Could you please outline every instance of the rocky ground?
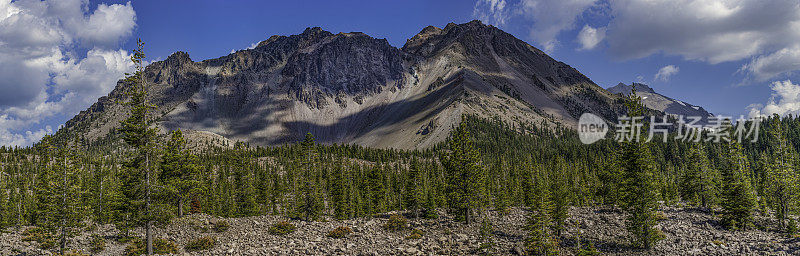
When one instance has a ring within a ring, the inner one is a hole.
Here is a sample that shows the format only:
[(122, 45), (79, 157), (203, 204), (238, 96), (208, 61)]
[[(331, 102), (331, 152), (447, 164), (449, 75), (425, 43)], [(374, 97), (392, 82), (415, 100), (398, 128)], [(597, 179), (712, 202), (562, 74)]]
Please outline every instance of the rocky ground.
[[(295, 232), (284, 236), (272, 235), (268, 232), (269, 226), (284, 219), (278, 216), (265, 216), (225, 219), (231, 226), (224, 232), (213, 231), (213, 223), (222, 219), (201, 215), (193, 215), (174, 220), (172, 224), (156, 228), (157, 237), (173, 241), (177, 245), (180, 255), (464, 255), (480, 253), (479, 247), (486, 242), (480, 235), (480, 222), (469, 225), (454, 222), (450, 217), (444, 216), (435, 220), (409, 220), (410, 228), (404, 231), (392, 232), (382, 228), (389, 218), (389, 214), (368, 218), (340, 221), (311, 222), (291, 221), (297, 228)], [(624, 216), (620, 211), (592, 208), (571, 208), (568, 228), (559, 242), (564, 255), (575, 255), (578, 236), (586, 244), (591, 241), (602, 254), (614, 255), (800, 255), (800, 239), (786, 237), (771, 230), (774, 224), (763, 218), (757, 218), (760, 229), (745, 231), (731, 231), (723, 229), (712, 214), (691, 209), (665, 207), (661, 209), (664, 217), (657, 226), (666, 236), (652, 250), (644, 251), (630, 248), (624, 226)], [(521, 253), (524, 233), (521, 228), (524, 223), (525, 211), (520, 209), (512, 209), (507, 215), (492, 211), (486, 214), (493, 224), (492, 245), (488, 249), (491, 254), (504, 255), (513, 255)], [(127, 245), (114, 240), (118, 233), (110, 224), (92, 228), (70, 241), (70, 248), (88, 252), (91, 233), (106, 237), (107, 242), (104, 250), (96, 255), (121, 255)], [(41, 250), (35, 242), (23, 242), (21, 236), (22, 230), (10, 229), (0, 235), (0, 255), (50, 255), (49, 251)], [(202, 236), (215, 236), (217, 243), (214, 248), (205, 251), (186, 253), (182, 248), (188, 241)], [(354, 231), (348, 237), (339, 239), (327, 237), (328, 232), (339, 226), (348, 226)], [(409, 239), (410, 229), (420, 229), (424, 235), (419, 239)], [(134, 234), (143, 234), (142, 230), (135, 230)]]

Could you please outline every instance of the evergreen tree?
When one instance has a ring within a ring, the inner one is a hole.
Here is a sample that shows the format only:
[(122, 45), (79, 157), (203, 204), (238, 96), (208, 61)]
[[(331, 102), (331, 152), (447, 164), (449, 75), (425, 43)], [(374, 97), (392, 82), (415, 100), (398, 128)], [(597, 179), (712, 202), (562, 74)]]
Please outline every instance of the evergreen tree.
[[(626, 226), (629, 232), (633, 235), (632, 240), (634, 245), (649, 249), (661, 237), (654, 227), (657, 221), (655, 215), (657, 194), (653, 183), (655, 182), (653, 162), (650, 150), (643, 139), (634, 139), (621, 142), (616, 158), (617, 164), (621, 169), (622, 179), (622, 207), (628, 215)], [(628, 109), (628, 115), (633, 117), (644, 115), (644, 107), (641, 103), (641, 98), (636, 96), (634, 89), (629, 96), (626, 105)], [(639, 129), (635, 127), (631, 129)]]
[(309, 221), (318, 219), (321, 214), (324, 210), (324, 205), (319, 183), (317, 165), (318, 155), (314, 138), (311, 133), (307, 133), (304, 140), (301, 144), (302, 153), (297, 161), (297, 165), (301, 172), (299, 186), (299, 195), (294, 195), (298, 197), (296, 210), (305, 220)]
[(123, 183), (122, 187), (124, 200), (121, 204), (124, 208), (120, 210), (124, 215), (126, 227), (129, 223), (143, 223), (145, 227), (147, 254), (152, 256), (153, 250), (153, 238), (152, 229), (153, 223), (158, 215), (154, 211), (153, 190), (156, 180), (152, 166), (155, 156), (155, 146), (156, 130), (151, 126), (150, 113), (155, 106), (149, 103), (148, 94), (149, 89), (145, 79), (143, 61), (145, 57), (144, 50), (144, 43), (140, 38), (131, 58), (137, 70), (132, 74), (128, 74), (126, 81), (129, 89), (127, 93), (129, 98), (128, 104), (130, 113), (126, 119), (122, 120), (120, 130), (123, 140), (134, 150), (124, 165), (127, 169), (122, 176)]
[(525, 224), (523, 228), (527, 232), (524, 241), (527, 254), (534, 255), (559, 255), (558, 246), (550, 231), (551, 226), (549, 213), (552, 212), (552, 199), (548, 189), (544, 183), (544, 178), (538, 173), (530, 175), (537, 175), (530, 178), (536, 180), (531, 188), (533, 200), (531, 202)]
[(348, 176), (345, 168), (342, 168), (344, 164), (342, 158), (337, 158), (336, 163), (334, 166), (335, 170), (333, 176), (331, 194), (332, 204), (334, 211), (334, 217), (338, 219), (345, 219), (351, 216), (351, 211), (348, 193), (349, 189), (348, 182)]
[(708, 209), (710, 205), (716, 200), (718, 192), (718, 178), (714, 169), (709, 167), (709, 161), (706, 155), (704, 146), (700, 143), (696, 143), (691, 146), (688, 158), (687, 169), (683, 182), (684, 198), (693, 202), (697, 203), (702, 207)]
[(448, 203), (458, 218), (469, 224), (471, 220), (472, 211), (479, 211), (484, 207), (487, 196), (485, 185), (486, 175), (486, 168), (481, 165), (479, 152), (475, 148), (466, 125), (466, 117), (462, 116), (462, 120), (459, 125), (454, 131), (448, 141), (448, 151), (441, 155), (441, 160), (448, 178)]
[(747, 229), (752, 223), (752, 212), (756, 206), (756, 201), (754, 193), (752, 189), (748, 173), (748, 163), (741, 146), (736, 140), (731, 139), (726, 145), (727, 154), (722, 155), (728, 167), (722, 169), (723, 181), (723, 200), (722, 205), (723, 211), (722, 222), (728, 227), (734, 229)]
[(420, 164), (416, 158), (412, 157), (409, 168), (407, 174), (405, 187), (404, 192), (404, 206), (408, 209), (413, 212), (415, 218), (419, 218), (419, 213), (423, 199), (424, 194), (423, 191), (423, 177), (421, 168)]
[(366, 197), (365, 204), (366, 202), (365, 210), (366, 208), (366, 213), (371, 214), (383, 212), (386, 208), (384, 203), (385, 203), (386, 188), (380, 167), (376, 166), (372, 167), (368, 167), (367, 173), (365, 179), (366, 191)]
[(63, 146), (59, 151), (59, 156), (62, 160), (60, 164), (56, 164), (57, 168), (55, 173), (54, 186), (51, 195), (54, 208), (50, 214), (52, 216), (46, 219), (54, 221), (45, 225), (58, 233), (59, 252), (64, 255), (68, 239), (76, 235), (82, 225), (81, 222), (85, 213), (84, 205), (80, 201), (84, 193), (80, 186), (79, 176), (79, 169), (73, 164), (75, 161), (74, 154), (75, 150), (69, 150)]
[(178, 211), (178, 216), (183, 216), (187, 199), (193, 198), (202, 192), (202, 184), (199, 176), (200, 174), (196, 164), (196, 158), (186, 147), (186, 142), (181, 131), (177, 130), (171, 133), (170, 139), (166, 144), (161, 163), (161, 173), (159, 176), (164, 187), (164, 191), (167, 197), (175, 199), (174, 202)]
[(786, 222), (789, 214), (797, 198), (797, 189), (798, 175), (795, 169), (796, 154), (793, 148), (789, 144), (784, 133), (784, 126), (780, 121), (779, 117), (775, 116), (770, 124), (770, 135), (775, 145), (772, 161), (767, 168), (767, 174), (768, 180), (766, 184), (773, 210), (775, 215), (779, 222), (779, 226), (782, 230), (787, 226)]
[(556, 238), (561, 237), (562, 232), (565, 228), (565, 222), (568, 217), (569, 201), (569, 192), (567, 186), (560, 175), (556, 175), (550, 180), (553, 180), (551, 187), (552, 195), (550, 211), (548, 213), (552, 221), (552, 230)]
[(258, 205), (256, 202), (256, 192), (253, 169), (255, 169), (252, 163), (247, 156), (248, 151), (243, 143), (237, 142), (230, 156), (233, 170), (234, 188), (236, 216), (252, 216), (259, 212)]

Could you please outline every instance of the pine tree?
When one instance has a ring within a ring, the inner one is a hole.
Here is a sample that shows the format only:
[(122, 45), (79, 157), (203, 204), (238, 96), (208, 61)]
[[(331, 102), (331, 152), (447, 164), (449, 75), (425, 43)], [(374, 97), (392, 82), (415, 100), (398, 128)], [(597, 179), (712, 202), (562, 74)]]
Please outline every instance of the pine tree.
[(297, 165), (300, 171), (299, 194), (294, 196), (298, 197), (296, 209), (297, 213), (301, 215), (305, 220), (310, 221), (318, 219), (321, 214), (324, 210), (324, 205), (319, 182), (317, 166), (318, 166), (318, 155), (315, 142), (314, 137), (311, 133), (307, 133), (304, 140), (301, 144), (302, 153), (297, 161)]
[(373, 167), (368, 167), (365, 184), (366, 186), (366, 213), (371, 214), (383, 212), (386, 210), (385, 204), (386, 187), (383, 181), (383, 178), (381, 168), (377, 166)]
[(699, 204), (702, 207), (708, 209), (711, 204), (716, 200), (718, 193), (718, 176), (715, 170), (709, 167), (709, 161), (705, 152), (705, 147), (700, 143), (694, 143), (690, 149), (687, 166), (687, 170), (682, 185), (684, 192), (684, 198)]
[(51, 195), (54, 208), (49, 214), (53, 215), (49, 219), (54, 221), (45, 226), (49, 226), (58, 233), (58, 242), (61, 254), (65, 253), (68, 239), (76, 235), (82, 225), (81, 221), (85, 212), (84, 206), (81, 203), (80, 199), (84, 193), (80, 186), (78, 168), (74, 164), (75, 160), (74, 152), (77, 150), (69, 150), (63, 146), (59, 151), (59, 157), (62, 161), (56, 165), (57, 169), (55, 173), (54, 185)]
[(419, 213), (423, 199), (424, 194), (423, 191), (423, 177), (421, 167), (419, 161), (414, 157), (412, 157), (409, 168), (407, 174), (405, 187), (404, 192), (404, 206), (408, 209), (413, 213), (415, 218), (419, 218)]
[(331, 194), (332, 204), (334, 211), (334, 217), (338, 219), (345, 219), (350, 217), (350, 205), (348, 193), (349, 188), (348, 185), (348, 176), (344, 167), (344, 163), (341, 158), (337, 158), (333, 175)]
[(774, 116), (770, 125), (770, 135), (776, 145), (774, 147), (775, 151), (772, 157), (772, 161), (767, 168), (768, 181), (766, 184), (770, 199), (775, 215), (779, 222), (779, 226), (782, 230), (787, 226), (786, 222), (789, 214), (797, 198), (797, 189), (798, 175), (795, 169), (796, 154), (793, 149), (789, 144), (784, 134), (784, 128), (778, 116)]
[(458, 218), (469, 224), (471, 220), (472, 211), (480, 211), (484, 206), (488, 197), (485, 186), (486, 182), (486, 168), (481, 165), (479, 152), (475, 148), (466, 125), (465, 116), (462, 116), (462, 120), (451, 136), (448, 140), (448, 150), (441, 157), (441, 161), (447, 174), (448, 180), (447, 188), (448, 192), (448, 203)]
[(569, 192), (567, 186), (560, 175), (554, 175), (551, 180), (553, 180), (551, 187), (552, 195), (550, 211), (548, 213), (550, 216), (552, 223), (551, 229), (556, 237), (561, 237), (562, 233), (566, 226), (565, 222), (568, 217), (569, 201)]
[(552, 199), (543, 177), (540, 173), (531, 174), (531, 179), (536, 180), (530, 188), (532, 192), (531, 194), (533, 198), (530, 205), (528, 215), (523, 229), (527, 231), (524, 241), (527, 254), (532, 255), (559, 255), (558, 246), (550, 231), (551, 221), (549, 214), (552, 210)]
[(170, 139), (166, 144), (161, 163), (161, 172), (159, 176), (164, 187), (164, 192), (168, 198), (175, 198), (174, 202), (178, 211), (178, 216), (183, 216), (187, 199), (193, 198), (202, 192), (202, 184), (200, 180), (199, 171), (196, 165), (196, 158), (186, 147), (186, 142), (181, 131), (177, 130), (171, 133)]
[(722, 206), (723, 210), (722, 223), (728, 227), (734, 229), (747, 229), (752, 223), (752, 212), (756, 206), (756, 201), (754, 193), (752, 189), (748, 173), (748, 164), (741, 145), (735, 140), (731, 139), (726, 145), (727, 153), (723, 156), (728, 168), (722, 168), (723, 182), (723, 199)]
[(237, 142), (234, 147), (231, 158), (233, 167), (234, 188), (236, 216), (251, 216), (256, 214), (259, 212), (257, 203), (256, 202), (256, 192), (252, 162), (247, 158), (248, 151), (243, 143)]
[(153, 241), (152, 226), (157, 216), (153, 210), (154, 204), (153, 200), (155, 180), (153, 169), (156, 130), (151, 127), (150, 113), (155, 106), (148, 103), (148, 88), (145, 78), (143, 61), (145, 57), (144, 50), (144, 43), (140, 38), (131, 58), (137, 70), (132, 74), (128, 74), (126, 81), (129, 87), (128, 94), (130, 100), (126, 103), (130, 108), (130, 115), (122, 121), (120, 130), (123, 140), (134, 149), (128, 160), (124, 165), (129, 169), (123, 173), (123, 194), (127, 205), (122, 211), (126, 219), (135, 223), (144, 223), (145, 227), (147, 254), (152, 256), (153, 250)]
[[(622, 199), (621, 205), (628, 215), (626, 226), (629, 232), (633, 235), (632, 240), (634, 245), (649, 249), (660, 237), (659, 232), (654, 227), (657, 221), (655, 215), (657, 194), (654, 184), (655, 179), (654, 174), (653, 160), (648, 147), (640, 138), (621, 142), (616, 158), (617, 164), (621, 169), (622, 178)], [(641, 98), (637, 97), (634, 89), (629, 96), (626, 105), (628, 109), (628, 115), (633, 117), (644, 115), (644, 107), (641, 103)]]

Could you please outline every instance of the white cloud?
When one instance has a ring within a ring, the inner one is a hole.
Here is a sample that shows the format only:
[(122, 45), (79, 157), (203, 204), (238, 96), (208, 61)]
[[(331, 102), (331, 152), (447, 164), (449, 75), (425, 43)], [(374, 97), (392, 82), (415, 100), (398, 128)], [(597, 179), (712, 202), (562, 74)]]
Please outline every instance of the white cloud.
[(800, 70), (800, 45), (796, 45), (789, 48), (785, 48), (771, 54), (759, 56), (743, 66), (739, 71), (745, 71), (759, 81), (765, 81), (796, 70)]
[[(800, 70), (800, 28), (800, 3), (796, 0), (611, 0), (604, 1), (584, 0), (552, 1), (548, 0), (520, 0), (515, 4), (509, 2), (505, 13), (524, 18), (522, 26), (530, 26), (530, 37), (547, 52), (551, 52), (559, 43), (557, 39), (560, 33), (574, 29), (579, 17), (599, 15), (598, 20), (608, 20), (608, 24), (584, 24), (576, 38), (582, 50), (593, 49), (603, 41), (608, 47), (608, 53), (616, 59), (625, 60), (642, 58), (656, 54), (680, 56), (688, 60), (697, 60), (715, 64), (732, 61), (751, 60), (740, 68), (742, 72), (758, 81), (766, 81)], [(475, 17), (485, 17), (494, 10), (491, 3), (496, 1), (480, 0), (475, 5)], [(510, 18), (505, 14), (504, 23)], [(598, 7), (599, 12), (593, 12)]]
[(557, 36), (562, 32), (574, 28), (578, 16), (592, 6), (597, 0), (561, 0), (557, 1), (549, 0), (522, 0), (515, 4), (511, 4), (505, 0), (478, 0), (475, 5), (473, 11), (473, 17), (482, 20), (484, 23), (502, 26), (516, 18), (520, 18), (526, 22), (531, 22), (529, 34), (532, 39), (547, 52), (553, 52), (559, 43)]
[(22, 0), (16, 1), (0, 0), (0, 76), (4, 78), (0, 82), (0, 145), (28, 145), (52, 130), (41, 128), (42, 122), (52, 117), (60, 115), (70, 116), (87, 107), (99, 97), (109, 92), (126, 72), (131, 70), (129, 55), (125, 50), (114, 50), (121, 40), (130, 36), (135, 26), (136, 15), (130, 3), (109, 5), (101, 4), (90, 14), (87, 0)]
[(659, 69), (657, 73), (654, 76), (654, 80), (668, 81), (670, 77), (678, 73), (679, 71), (679, 67), (672, 65), (668, 65)]
[[(253, 43), (249, 46), (245, 49), (250, 50), (256, 48), (260, 42), (255, 42), (256, 43)], [(232, 49), (230, 52), (230, 54), (232, 54), (236, 52), (237, 51), (236, 49)]]
[(765, 105), (759, 104), (751, 104), (748, 108), (750, 117), (769, 116), (773, 114), (784, 115), (791, 114), (795, 115), (800, 114), (800, 85), (794, 84), (789, 80), (777, 81), (772, 83), (771, 88), (773, 92), (772, 96)]
[(593, 49), (605, 38), (606, 28), (593, 28), (589, 25), (585, 25), (578, 35), (578, 40), (582, 47), (579, 49), (584, 50), (589, 50)]
[(577, 16), (581, 14), (594, 4), (596, 0), (562, 0), (558, 1), (538, 0), (523, 0), (521, 3), (521, 14), (526, 18), (533, 21), (530, 35), (536, 43), (544, 47), (545, 52), (552, 52), (559, 43), (557, 36), (563, 31), (574, 28)]
[(688, 0), (666, 1), (632, 0), (611, 0), (612, 18), (608, 28), (607, 38), (612, 55), (624, 59), (642, 58), (659, 52), (670, 55), (680, 55), (687, 59), (706, 61), (713, 64), (744, 59), (764, 52), (781, 49), (800, 38), (800, 31), (798, 25), (800, 21), (800, 4), (794, 0), (777, 0), (773, 1), (751, 0), (704, 0), (692, 1)]
[(473, 16), (478, 19), (482, 20), (483, 22), (488, 24), (503, 25), (507, 22), (508, 14), (506, 8), (506, 0), (478, 0), (475, 5), (473, 9)]

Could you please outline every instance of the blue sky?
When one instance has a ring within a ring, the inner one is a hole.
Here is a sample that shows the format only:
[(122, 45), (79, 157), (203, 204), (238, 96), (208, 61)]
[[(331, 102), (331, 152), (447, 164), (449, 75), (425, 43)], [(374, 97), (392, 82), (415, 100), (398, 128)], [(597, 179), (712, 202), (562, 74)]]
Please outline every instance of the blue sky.
[(715, 114), (731, 115), (800, 114), (800, 79), (795, 75), (800, 66), (800, 14), (800, 2), (785, 0), (766, 1), (754, 0), (575, 0), (317, 1), (163, 1), (0, 0), (0, 60), (0, 137), (0, 145), (27, 145), (50, 132), (112, 89), (115, 81), (131, 68), (126, 59), (138, 36), (146, 41), (149, 60), (162, 60), (175, 51), (187, 51), (195, 61), (227, 55), (232, 50), (246, 48), (273, 35), (288, 35), (300, 33), (307, 27), (318, 26), (333, 33), (359, 31), (377, 38), (385, 38), (397, 48), (427, 25), (442, 27), (449, 22), (462, 23), (477, 19), (496, 26), (545, 51), (555, 58), (576, 68), (602, 87), (609, 87), (621, 82), (644, 82), (665, 95), (704, 107)]

